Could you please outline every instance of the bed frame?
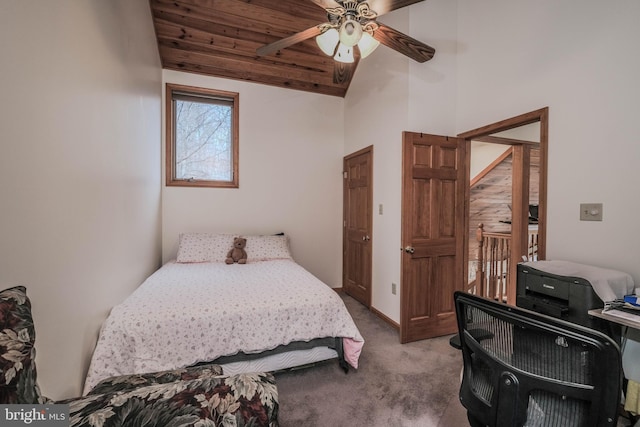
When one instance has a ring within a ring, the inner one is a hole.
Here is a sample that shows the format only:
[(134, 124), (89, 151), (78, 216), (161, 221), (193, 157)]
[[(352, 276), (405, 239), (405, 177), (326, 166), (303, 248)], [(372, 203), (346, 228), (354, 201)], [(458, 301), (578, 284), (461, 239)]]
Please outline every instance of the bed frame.
[(304, 366), (312, 365), (319, 362), (332, 359), (337, 357), (340, 368), (347, 374), (349, 370), (349, 364), (345, 361), (344, 352), (343, 341), (341, 337), (326, 337), (313, 339), (309, 341), (298, 341), (276, 347), (276, 348), (258, 353), (248, 353), (240, 352), (233, 355), (225, 356), (220, 357), (211, 362), (201, 362), (204, 363), (213, 363), (222, 365), (225, 374), (229, 371), (233, 372), (246, 369), (244, 367), (254, 362), (267, 358), (294, 352), (303, 353), (313, 353), (313, 351), (324, 347), (333, 351), (335, 355), (326, 358), (327, 353), (320, 353), (319, 358), (311, 356), (310, 362), (299, 365), (282, 367), (274, 371), (282, 371), (294, 369)]

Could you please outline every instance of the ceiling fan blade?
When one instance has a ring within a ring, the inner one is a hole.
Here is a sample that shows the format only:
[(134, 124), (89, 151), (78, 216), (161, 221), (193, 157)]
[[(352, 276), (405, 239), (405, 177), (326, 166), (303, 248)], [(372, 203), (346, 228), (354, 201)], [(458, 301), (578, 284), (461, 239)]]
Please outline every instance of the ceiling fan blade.
[(256, 52), (258, 55), (263, 56), (271, 54), (300, 42), (316, 36), (322, 33), (318, 26), (315, 26), (301, 32), (296, 33), (291, 36), (281, 39), (269, 44), (263, 46), (257, 49)]
[(409, 36), (379, 22), (378, 21), (379, 28), (374, 31), (373, 37), (381, 43), (413, 59), (418, 62), (425, 62), (432, 59), (435, 53), (435, 49)]
[[(424, 1), (425, 0), (366, 0), (372, 10), (376, 12), (379, 16), (400, 8)], [(317, 0), (311, 0), (315, 2)]]
[[(312, 2), (321, 7), (325, 9), (330, 8), (341, 7), (341, 5), (334, 0), (311, 0)], [(418, 0), (421, 1), (423, 0)]]

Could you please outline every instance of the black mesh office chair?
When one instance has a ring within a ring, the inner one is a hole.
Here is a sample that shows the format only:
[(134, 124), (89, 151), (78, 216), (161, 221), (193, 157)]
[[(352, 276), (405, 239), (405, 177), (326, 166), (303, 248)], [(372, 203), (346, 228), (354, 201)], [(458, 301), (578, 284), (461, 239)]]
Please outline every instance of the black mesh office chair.
[(455, 301), (460, 341), (464, 364), (460, 398), (472, 426), (514, 427), (519, 426), (556, 426), (560, 427), (579, 426), (616, 426), (621, 386), (621, 359), (619, 346), (607, 336), (597, 331), (531, 311), (503, 304), (462, 292), (455, 292)]

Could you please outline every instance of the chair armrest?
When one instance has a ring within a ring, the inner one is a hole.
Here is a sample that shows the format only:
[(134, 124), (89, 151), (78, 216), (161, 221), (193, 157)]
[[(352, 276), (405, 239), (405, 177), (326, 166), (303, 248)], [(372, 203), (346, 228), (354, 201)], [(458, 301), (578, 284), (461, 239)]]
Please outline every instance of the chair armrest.
[(278, 394), (275, 379), (271, 373), (252, 373), (229, 376), (214, 376), (160, 384), (158, 383), (113, 393), (97, 394), (56, 402), (69, 405), (70, 427), (94, 426), (99, 419), (99, 425), (195, 425), (201, 420), (211, 420), (201, 425), (244, 425), (272, 427), (278, 427)]
[[(476, 328), (474, 329), (469, 329), (468, 331), (473, 338), (477, 341), (480, 342), (485, 339), (493, 338), (493, 333), (484, 329), (480, 328)], [(457, 334), (450, 338), (449, 344), (456, 349), (461, 350), (462, 346), (459, 334)]]
[(223, 375), (223, 371), (221, 365), (211, 364), (207, 364), (172, 370), (163, 371), (153, 373), (125, 375), (106, 378), (98, 383), (87, 395), (103, 394), (129, 390), (155, 384), (163, 384), (177, 381), (211, 377)]

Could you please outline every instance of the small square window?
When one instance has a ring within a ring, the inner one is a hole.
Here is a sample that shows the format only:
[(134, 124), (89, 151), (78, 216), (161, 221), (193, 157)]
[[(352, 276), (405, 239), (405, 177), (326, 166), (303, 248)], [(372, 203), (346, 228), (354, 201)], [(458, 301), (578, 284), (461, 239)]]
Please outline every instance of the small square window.
[(237, 188), (239, 184), (238, 175), (238, 93), (169, 84), (166, 84), (166, 120), (167, 124), (166, 141), (166, 186), (215, 187)]

